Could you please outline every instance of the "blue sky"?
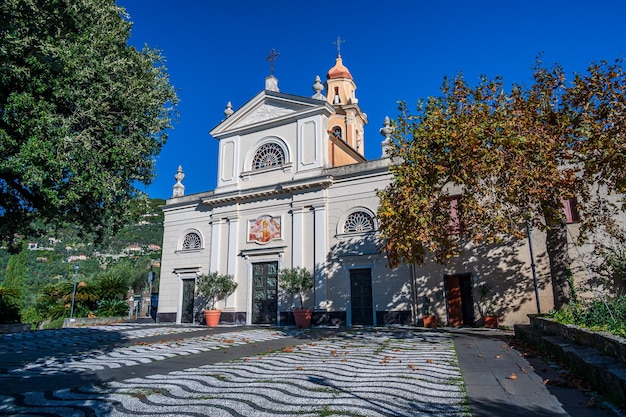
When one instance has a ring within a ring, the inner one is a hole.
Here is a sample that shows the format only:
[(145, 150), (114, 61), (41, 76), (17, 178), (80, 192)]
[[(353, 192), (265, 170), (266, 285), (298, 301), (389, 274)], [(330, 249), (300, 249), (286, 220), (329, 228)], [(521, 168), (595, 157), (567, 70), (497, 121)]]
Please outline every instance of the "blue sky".
[(279, 52), (274, 72), (282, 92), (310, 97), (315, 76), (319, 75), (324, 81), (327, 71), (335, 64), (337, 35), (342, 37), (341, 54), (357, 85), (356, 95), (369, 120), (365, 133), (365, 152), (368, 159), (380, 158), (381, 151), (379, 130), (386, 115), (397, 117), (397, 101), (404, 100), (412, 106), (421, 98), (438, 94), (444, 75), (453, 76), (461, 72), (470, 83), (477, 84), (479, 75), (503, 76), (506, 85), (530, 83), (535, 58), (542, 52), (545, 63), (559, 62), (568, 73), (583, 72), (591, 62), (626, 57), (626, 0), (560, 1), (434, 1), (412, 0), (318, 2), (279, 0), (270, 2), (243, 0), (236, 2), (196, 0), (117, 0), (125, 8), (134, 24), (130, 43), (140, 48), (145, 44), (161, 50), (166, 57), (171, 80), (180, 97), (179, 119), (156, 162), (157, 178), (145, 191), (153, 198), (170, 198), (178, 165), (183, 165), (185, 193), (190, 194), (211, 190), (216, 185), (217, 141), (207, 133), (224, 118), (223, 111), (228, 100), (236, 110), (263, 89), (269, 66), (265, 58), (272, 48)]

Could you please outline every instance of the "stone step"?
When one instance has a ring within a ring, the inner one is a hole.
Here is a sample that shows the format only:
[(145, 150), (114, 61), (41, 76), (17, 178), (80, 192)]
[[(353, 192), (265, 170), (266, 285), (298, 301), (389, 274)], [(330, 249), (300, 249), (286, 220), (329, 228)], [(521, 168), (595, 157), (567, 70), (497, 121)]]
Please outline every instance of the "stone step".
[(515, 325), (515, 336), (538, 348), (569, 368), (571, 372), (590, 383), (594, 390), (604, 395), (611, 401), (620, 407), (626, 407), (626, 364), (600, 352), (593, 348), (578, 345), (562, 337), (548, 334), (536, 329), (529, 325)]

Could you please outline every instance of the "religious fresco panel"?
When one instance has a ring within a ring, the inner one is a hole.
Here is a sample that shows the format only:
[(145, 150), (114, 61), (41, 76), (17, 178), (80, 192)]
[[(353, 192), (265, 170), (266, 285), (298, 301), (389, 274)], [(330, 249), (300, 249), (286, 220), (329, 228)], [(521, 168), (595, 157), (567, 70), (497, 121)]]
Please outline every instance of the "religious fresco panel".
[(281, 218), (279, 217), (275, 218), (271, 216), (265, 215), (253, 220), (248, 220), (248, 241), (263, 244), (267, 243), (275, 239), (281, 239)]

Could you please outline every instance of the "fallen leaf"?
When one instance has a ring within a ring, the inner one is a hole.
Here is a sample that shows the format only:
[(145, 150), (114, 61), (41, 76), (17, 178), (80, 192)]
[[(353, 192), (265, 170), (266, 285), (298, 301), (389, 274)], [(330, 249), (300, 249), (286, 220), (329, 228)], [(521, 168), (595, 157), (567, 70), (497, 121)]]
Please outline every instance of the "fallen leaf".
[(304, 369), (300, 366), (298, 366), (297, 365), (296, 370), (300, 370), (299, 371)]
[(436, 362), (432, 359), (427, 359), (426, 362), (429, 363), (433, 363)]
[(502, 355), (497, 355), (494, 357), (498, 359), (502, 358)]
[(513, 373), (508, 377), (506, 378), (512, 380), (517, 380), (518, 378), (516, 374), (514, 373)]

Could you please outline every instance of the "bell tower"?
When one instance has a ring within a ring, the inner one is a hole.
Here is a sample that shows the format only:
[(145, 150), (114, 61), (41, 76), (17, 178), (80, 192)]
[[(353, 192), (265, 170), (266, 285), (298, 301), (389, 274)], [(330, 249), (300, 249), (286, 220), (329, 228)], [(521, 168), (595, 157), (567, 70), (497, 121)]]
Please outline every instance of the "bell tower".
[(350, 72), (343, 64), (340, 51), (341, 43), (346, 42), (339, 37), (336, 42), (337, 46), (337, 56), (335, 65), (328, 71), (326, 85), (326, 100), (334, 107), (335, 113), (329, 117), (329, 138), (331, 142), (329, 149), (329, 160), (333, 166), (340, 166), (364, 161), (364, 127), (367, 123), (367, 115), (361, 111), (355, 93), (356, 85)]

